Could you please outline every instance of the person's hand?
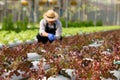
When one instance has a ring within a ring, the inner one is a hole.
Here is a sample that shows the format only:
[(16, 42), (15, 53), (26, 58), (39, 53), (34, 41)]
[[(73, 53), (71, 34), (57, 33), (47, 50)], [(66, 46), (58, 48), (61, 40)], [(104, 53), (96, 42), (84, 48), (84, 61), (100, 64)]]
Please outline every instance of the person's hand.
[(48, 35), (48, 39), (51, 41), (54, 41), (56, 38), (54, 34), (49, 33)]

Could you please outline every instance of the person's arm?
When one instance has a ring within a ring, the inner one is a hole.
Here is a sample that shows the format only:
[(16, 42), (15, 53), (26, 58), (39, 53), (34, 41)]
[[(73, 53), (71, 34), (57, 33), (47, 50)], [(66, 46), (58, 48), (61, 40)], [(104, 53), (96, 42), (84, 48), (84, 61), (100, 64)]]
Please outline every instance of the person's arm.
[(40, 27), (39, 32), (41, 36), (48, 37), (48, 33), (46, 32), (45, 31), (45, 25), (46, 23), (44, 19), (43, 18), (40, 22)]
[(57, 26), (56, 33), (55, 37), (56, 35), (56, 39), (60, 39), (62, 35), (62, 25), (60, 21), (58, 20), (56, 27)]

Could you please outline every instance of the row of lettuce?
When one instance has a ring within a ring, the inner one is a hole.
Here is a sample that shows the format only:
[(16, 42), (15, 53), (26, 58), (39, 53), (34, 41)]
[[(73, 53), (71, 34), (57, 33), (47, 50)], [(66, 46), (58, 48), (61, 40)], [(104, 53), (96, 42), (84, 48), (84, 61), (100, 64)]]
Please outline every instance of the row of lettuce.
[[(25, 42), (30, 43), (34, 41), (37, 41), (36, 35), (38, 34), (39, 30), (40, 29), (34, 29), (32, 30), (27, 30), (23, 31), (25, 30), (18, 32), (14, 31), (10, 30), (12, 31), (6, 30), (0, 30), (0, 47), (3, 47), (5, 45), (9, 45), (13, 46), (21, 43), (27, 43)], [(66, 32), (69, 30), (64, 29), (63, 31), (65, 32), (61, 35), (65, 36), (72, 35), (72, 32)], [(79, 31), (74, 30), (73, 34), (75, 34)]]
[(5, 45), (12, 44), (10, 45), (14, 44), (17, 44), (25, 42), (30, 42), (28, 41), (35, 40), (36, 39), (36, 35), (38, 31), (36, 30), (25, 30), (27, 31), (22, 31), (18, 33), (17, 33), (14, 31), (0, 31), (0, 45), (3, 46), (1, 45)]
[[(36, 35), (38, 34), (39, 30), (40, 29), (31, 29), (33, 30), (28, 30), (17, 32), (14, 31), (0, 30), (0, 45), (3, 46), (1, 45), (12, 44), (17, 44), (26, 42), (35, 41), (36, 39)], [(105, 27), (90, 27), (84, 28), (86, 27), (82, 28), (63, 28), (63, 31), (62, 36), (68, 36), (78, 34), (88, 33), (86, 34), (93, 32), (104, 31), (111, 30), (120, 29), (120, 27), (118, 26), (105, 26), (107, 27), (103, 26)]]
[[(16, 44), (14, 45), (18, 44), (28, 42), (26, 43), (31, 43), (32, 41), (36, 41), (37, 40), (36, 35), (37, 35), (39, 31), (38, 30), (40, 29), (35, 29), (31, 30), (27, 30), (18, 32), (14, 31), (0, 30), (0, 46), (7, 45), (12, 45)], [(71, 32), (69, 33), (68, 34), (66, 30), (62, 35), (64, 36), (67, 35), (71, 35)], [(78, 33), (76, 32), (77, 33), (72, 33), (74, 34)]]

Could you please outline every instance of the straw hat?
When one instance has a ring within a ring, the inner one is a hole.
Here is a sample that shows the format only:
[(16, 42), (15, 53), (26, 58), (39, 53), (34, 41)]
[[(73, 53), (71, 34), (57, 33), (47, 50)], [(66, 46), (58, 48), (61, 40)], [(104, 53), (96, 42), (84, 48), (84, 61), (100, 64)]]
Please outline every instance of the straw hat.
[(59, 16), (58, 15), (55, 11), (51, 10), (48, 10), (47, 12), (43, 14), (44, 19), (46, 19), (48, 21), (53, 21), (57, 20)]

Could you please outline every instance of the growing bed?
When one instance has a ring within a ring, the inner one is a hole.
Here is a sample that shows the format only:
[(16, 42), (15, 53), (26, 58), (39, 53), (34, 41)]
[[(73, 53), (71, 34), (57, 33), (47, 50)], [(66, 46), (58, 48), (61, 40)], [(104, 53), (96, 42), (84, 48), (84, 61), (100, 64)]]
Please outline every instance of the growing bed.
[[(73, 36), (64, 37), (62, 41), (56, 41), (51, 44), (49, 43), (45, 44), (39, 43), (36, 42), (27, 44), (28, 43), (20, 44), (18, 45), (13, 47), (5, 46), (0, 49), (0, 80), (47, 80), (45, 79), (52, 80), (119, 80), (120, 78), (120, 62), (119, 64), (120, 58), (120, 30), (113, 30), (115, 31), (96, 32), (97, 33), (83, 34), (81, 35), (77, 34)], [(62, 78), (64, 79), (59, 79)]]

